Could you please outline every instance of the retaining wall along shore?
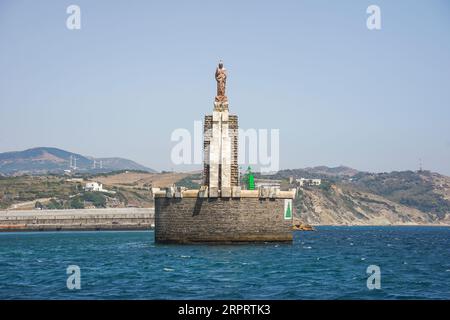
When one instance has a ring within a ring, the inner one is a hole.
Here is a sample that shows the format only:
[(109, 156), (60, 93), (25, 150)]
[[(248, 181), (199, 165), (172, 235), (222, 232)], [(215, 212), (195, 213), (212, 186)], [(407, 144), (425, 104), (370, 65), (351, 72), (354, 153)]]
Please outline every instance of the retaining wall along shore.
[(107, 208), (105, 209), (79, 209), (57, 210), (10, 210), (0, 211), (0, 231), (46, 231), (69, 230), (143, 230), (152, 228), (154, 225), (154, 208)]

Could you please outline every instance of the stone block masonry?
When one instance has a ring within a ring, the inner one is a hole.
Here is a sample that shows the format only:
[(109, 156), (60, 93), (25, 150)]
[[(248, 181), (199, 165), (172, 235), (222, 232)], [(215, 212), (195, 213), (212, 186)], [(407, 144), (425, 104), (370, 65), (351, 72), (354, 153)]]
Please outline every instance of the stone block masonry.
[(250, 242), (292, 242), (292, 218), (285, 219), (284, 211), (286, 199), (250, 197), (238, 198), (202, 198), (198, 197), (186, 198), (172, 198), (161, 196), (155, 198), (155, 242), (160, 243), (206, 243), (210, 242), (221, 243)]
[(231, 186), (239, 186), (239, 176), (238, 153), (238, 115), (229, 115), (229, 126), (231, 141)]
[(212, 115), (206, 115), (204, 119), (204, 126), (203, 130), (204, 136), (204, 140), (203, 144), (204, 152), (203, 183), (211, 189), (217, 189), (217, 191), (239, 185), (238, 148), (238, 117), (235, 115), (230, 115), (227, 109), (224, 111), (214, 111)]

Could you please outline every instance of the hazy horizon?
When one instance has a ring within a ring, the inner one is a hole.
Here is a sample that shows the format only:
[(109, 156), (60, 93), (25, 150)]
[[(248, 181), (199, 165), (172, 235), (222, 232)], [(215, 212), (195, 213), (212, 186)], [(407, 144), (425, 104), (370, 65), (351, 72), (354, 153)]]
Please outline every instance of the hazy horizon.
[[(227, 92), (230, 102), (230, 111), (238, 115), (241, 128), (280, 129), (280, 169), (293, 169), (324, 165), (331, 167), (342, 165), (363, 171), (384, 172), (419, 169), (420, 158), (424, 170), (450, 175), (450, 34), (450, 3), (440, 0), (412, 3), (404, 1), (355, 1), (336, 3), (321, 1), (294, 1), (276, 2), (258, 1), (217, 3), (209, 1), (167, 1), (163, 3), (115, 1), (46, 1), (1, 1), (0, 9), (0, 152), (19, 151), (36, 147), (54, 147), (88, 156), (126, 158), (156, 170), (194, 171), (198, 166), (175, 166), (170, 159), (172, 131), (178, 128), (193, 130), (193, 123), (212, 111), (215, 92), (214, 70), (219, 59), (223, 59), (228, 72)], [(366, 28), (366, 9), (371, 3), (381, 7), (382, 30), (371, 31)], [(75, 3), (81, 7), (81, 30), (66, 29), (66, 7)]]

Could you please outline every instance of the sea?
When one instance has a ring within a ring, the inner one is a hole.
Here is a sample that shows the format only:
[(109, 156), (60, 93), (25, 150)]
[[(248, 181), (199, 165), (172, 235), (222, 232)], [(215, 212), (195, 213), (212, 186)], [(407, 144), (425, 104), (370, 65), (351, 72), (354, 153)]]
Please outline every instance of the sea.
[(293, 244), (272, 243), (221, 245), (204, 244), (188, 245), (170, 245), (154, 244), (154, 231), (105, 232), (46, 232), (0, 233), (0, 299), (269, 299), (450, 299), (450, 227), (329, 227), (323, 226), (312, 232), (295, 231)]

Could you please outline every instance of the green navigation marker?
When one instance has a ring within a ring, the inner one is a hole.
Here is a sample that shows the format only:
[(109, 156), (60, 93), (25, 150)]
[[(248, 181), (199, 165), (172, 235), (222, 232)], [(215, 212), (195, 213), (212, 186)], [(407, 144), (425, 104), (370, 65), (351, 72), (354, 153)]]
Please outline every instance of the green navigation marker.
[(292, 200), (290, 199), (285, 199), (284, 219), (288, 220), (291, 219), (292, 219)]
[(247, 189), (250, 190), (255, 190), (255, 187), (254, 176), (251, 170), (251, 168), (252, 167), (248, 166), (246, 176), (245, 174), (244, 180), (247, 186)]

